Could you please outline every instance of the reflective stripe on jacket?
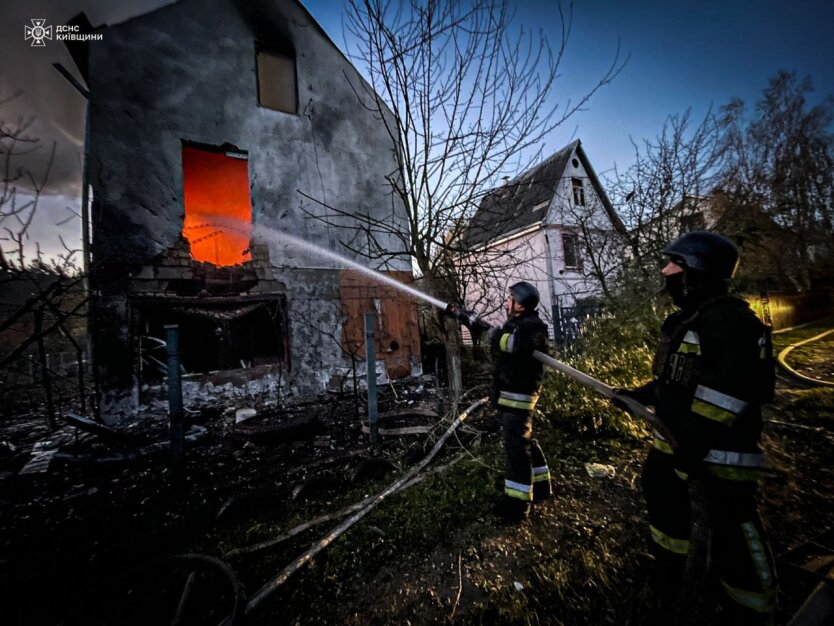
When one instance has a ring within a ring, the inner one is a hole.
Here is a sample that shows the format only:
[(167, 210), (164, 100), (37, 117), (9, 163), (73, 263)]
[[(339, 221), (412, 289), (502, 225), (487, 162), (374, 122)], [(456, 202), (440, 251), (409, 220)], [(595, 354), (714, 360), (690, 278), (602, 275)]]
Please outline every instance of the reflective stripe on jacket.
[(548, 326), (540, 319), (537, 312), (531, 311), (511, 318), (492, 335), (490, 345), (493, 362), (493, 400), (497, 405), (512, 409), (531, 410), (535, 407), (538, 396), (538, 389), (543, 373), (543, 365), (532, 357), (533, 350), (537, 350), (547, 353)]
[[(745, 301), (729, 296), (720, 296), (707, 301), (696, 309), (678, 311), (667, 318), (661, 329), (662, 338), (653, 367), (656, 381), (652, 388), (653, 402), (658, 416), (665, 421), (678, 440), (680, 454), (691, 462), (701, 458), (710, 474), (730, 480), (757, 480), (762, 466), (758, 447), (761, 431), (761, 404), (770, 400), (773, 392), (773, 361), (769, 330), (752, 312)], [(656, 436), (653, 446), (662, 452), (673, 453), (668, 443)], [(740, 459), (760, 459), (754, 463), (743, 463)]]

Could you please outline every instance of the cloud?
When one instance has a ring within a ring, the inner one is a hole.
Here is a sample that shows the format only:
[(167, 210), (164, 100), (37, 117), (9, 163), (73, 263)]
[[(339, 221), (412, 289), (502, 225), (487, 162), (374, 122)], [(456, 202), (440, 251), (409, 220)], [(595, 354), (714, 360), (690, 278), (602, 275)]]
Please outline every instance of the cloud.
[[(71, 251), (75, 251), (72, 258), (77, 265), (81, 265), (81, 239), (80, 200), (74, 196), (58, 195), (40, 196), (36, 210), (23, 242), (25, 260), (29, 261), (37, 257), (38, 249), (47, 258), (56, 259), (60, 256), (65, 256)], [(11, 217), (3, 223), (0, 232), (0, 246), (9, 258), (17, 258), (13, 243), (9, 239), (5, 227), (15, 231), (17, 224)], [(31, 196), (22, 195), (18, 200), (19, 205), (32, 200)]]
[(27, 2), (6, 3), (0, 15), (0, 57), (3, 61), (3, 71), (0, 75), (0, 100), (21, 91), (20, 96), (0, 105), (0, 122), (21, 123), (34, 118), (28, 134), (41, 140), (39, 149), (18, 159), (16, 165), (28, 168), (37, 176), (43, 172), (53, 141), (55, 146), (55, 159), (45, 192), (52, 195), (79, 196), (81, 187), (81, 149), (84, 133), (85, 100), (51, 64), (59, 62), (78, 78), (75, 65), (62, 42), (47, 40), (45, 47), (33, 47), (24, 38), (24, 27), (31, 24), (31, 19), (45, 19), (48, 26), (63, 24), (83, 10), (94, 25), (117, 23), (171, 3), (171, 0), (136, 0), (116, 3), (111, 0), (83, 0), (76, 2), (61, 0), (31, 0)]

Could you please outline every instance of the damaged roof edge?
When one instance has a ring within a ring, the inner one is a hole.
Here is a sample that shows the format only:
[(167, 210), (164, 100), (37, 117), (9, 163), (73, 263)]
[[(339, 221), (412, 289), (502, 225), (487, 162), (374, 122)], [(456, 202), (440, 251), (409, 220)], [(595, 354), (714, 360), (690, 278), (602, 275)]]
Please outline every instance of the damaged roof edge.
[[(357, 76), (363, 83), (369, 93), (376, 94), (379, 103), (389, 115), (393, 116), (393, 112), (385, 101), (378, 95), (376, 91), (351, 60), (336, 44), (301, 0), (293, 0), (306, 15), (317, 30), (330, 45), (355, 72)], [(131, 17), (111, 25), (104, 23), (94, 27), (85, 13), (82, 11), (69, 20), (68, 24), (77, 24), (83, 29), (88, 28), (87, 32), (103, 30), (111, 27), (120, 26), (170, 8), (180, 3), (183, 0), (174, 0), (174, 1), (146, 12)], [(79, 72), (89, 87), (88, 48), (88, 42), (64, 42)], [(241, 10), (241, 0), (228, 0), (237, 10)], [(263, 0), (254, 0), (255, 4)]]

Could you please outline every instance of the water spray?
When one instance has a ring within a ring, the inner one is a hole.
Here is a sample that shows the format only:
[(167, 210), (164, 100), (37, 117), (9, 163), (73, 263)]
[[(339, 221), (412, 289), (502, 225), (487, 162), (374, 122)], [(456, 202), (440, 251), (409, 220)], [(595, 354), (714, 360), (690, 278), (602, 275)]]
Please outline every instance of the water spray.
[(448, 304), (440, 300), (402, 283), (376, 270), (366, 267), (359, 263), (329, 250), (284, 232), (260, 225), (254, 229), (259, 236), (276, 244), (288, 245), (303, 253), (308, 252), (328, 259), (340, 265), (349, 267), (376, 281), (404, 292), (414, 297), (425, 301), (434, 306), (445, 310)]
[[(288, 245), (303, 253), (311, 253), (328, 259), (340, 265), (352, 268), (375, 281), (394, 288), (426, 302), (448, 313), (461, 312), (458, 304), (444, 302), (413, 287), (404, 284), (378, 271), (368, 268), (353, 260), (289, 234), (259, 224), (254, 229), (259, 236), (277, 245)], [(534, 351), (532, 356), (544, 365), (592, 389), (604, 397), (611, 398), (615, 396), (614, 388), (554, 358), (539, 351)], [(628, 407), (631, 413), (648, 421), (666, 440), (672, 447), (676, 447), (675, 439), (664, 422), (646, 407), (630, 397), (619, 395), (619, 400)], [(474, 315), (472, 320), (479, 320)]]

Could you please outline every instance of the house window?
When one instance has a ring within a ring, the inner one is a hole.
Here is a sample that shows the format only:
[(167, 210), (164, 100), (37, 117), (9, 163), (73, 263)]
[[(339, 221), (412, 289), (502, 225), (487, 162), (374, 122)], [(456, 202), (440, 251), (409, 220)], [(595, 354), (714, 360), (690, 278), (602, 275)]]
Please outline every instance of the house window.
[(681, 229), (683, 233), (698, 230), (704, 230), (706, 226), (706, 222), (702, 213), (693, 213), (693, 214), (681, 217)]
[(581, 178), (572, 178), (572, 184), (574, 203), (577, 206), (585, 206), (585, 198), (583, 182)]
[(194, 298), (183, 304), (145, 299), (137, 303), (135, 311), (138, 327), (143, 330), (139, 340), (140, 356), (140, 376), (143, 381), (160, 380), (165, 374), (166, 353), (164, 341), (166, 337), (165, 325), (176, 323), (179, 327), (179, 350), (182, 368), (189, 373), (205, 373), (218, 370), (230, 370), (260, 365), (277, 364), (289, 365), (288, 307), (285, 296), (243, 296), (230, 301), (223, 301), (219, 298), (200, 299)]
[(257, 50), (258, 101), (261, 106), (288, 113), (297, 113), (297, 80), (295, 60), (290, 54), (264, 50)]
[(579, 244), (578, 235), (571, 233), (564, 233), (562, 236), (563, 256), (566, 269), (579, 269), (581, 266), (581, 259), (579, 253)]

